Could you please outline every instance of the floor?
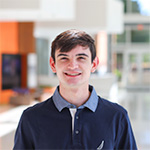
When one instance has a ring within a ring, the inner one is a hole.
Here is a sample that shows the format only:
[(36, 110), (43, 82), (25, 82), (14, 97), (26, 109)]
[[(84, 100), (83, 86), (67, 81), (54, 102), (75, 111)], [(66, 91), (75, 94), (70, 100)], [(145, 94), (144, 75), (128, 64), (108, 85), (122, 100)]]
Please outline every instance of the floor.
[(3, 104), (4, 105), (0, 105), (0, 113), (2, 113), (12, 109), (13, 108), (17, 107), (16, 106), (8, 104), (7, 105)]
[(144, 150), (149, 150), (150, 146), (150, 90), (148, 89), (149, 90), (143, 89), (145, 90), (137, 89), (128, 89), (130, 90), (125, 89), (121, 89), (119, 93), (118, 99), (118, 103), (120, 103), (123, 107), (127, 109), (130, 118), (131, 124), (133, 129), (137, 144), (139, 149)]
[(13, 148), (14, 142), (14, 137), (17, 126), (22, 113), (24, 109), (25, 109), (30, 106), (28, 105), (23, 105), (15, 107), (15, 106), (10, 105), (6, 106), (3, 105), (1, 106), (2, 110), (1, 108), (0, 119), (0, 150), (9, 150)]

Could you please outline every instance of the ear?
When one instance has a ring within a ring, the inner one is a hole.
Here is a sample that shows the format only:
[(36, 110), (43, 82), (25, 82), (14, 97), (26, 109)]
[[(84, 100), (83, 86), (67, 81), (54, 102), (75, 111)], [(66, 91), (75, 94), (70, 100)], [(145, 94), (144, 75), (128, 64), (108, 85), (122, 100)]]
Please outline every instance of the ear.
[(97, 68), (99, 64), (99, 57), (98, 59), (97, 55), (93, 61), (92, 65), (91, 72), (95, 72), (95, 71)]
[(53, 72), (56, 73), (55, 63), (52, 57), (50, 57), (50, 65)]

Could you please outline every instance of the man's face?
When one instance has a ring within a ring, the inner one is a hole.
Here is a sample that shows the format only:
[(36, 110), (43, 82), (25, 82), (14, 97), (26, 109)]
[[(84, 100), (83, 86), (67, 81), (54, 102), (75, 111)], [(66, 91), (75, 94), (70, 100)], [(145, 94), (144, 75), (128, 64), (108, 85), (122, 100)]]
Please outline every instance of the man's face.
[(60, 86), (71, 86), (78, 87), (84, 85), (88, 85), (89, 79), (91, 72), (94, 72), (97, 67), (98, 63), (98, 58), (96, 57), (92, 64), (91, 59), (91, 53), (88, 47), (85, 47), (87, 48), (78, 45), (70, 51), (68, 52), (61, 52), (58, 50), (56, 50), (55, 57), (55, 63), (52, 58), (51, 56), (50, 60), (50, 64), (52, 69), (55, 74), (56, 72), (60, 83), (59, 82)]

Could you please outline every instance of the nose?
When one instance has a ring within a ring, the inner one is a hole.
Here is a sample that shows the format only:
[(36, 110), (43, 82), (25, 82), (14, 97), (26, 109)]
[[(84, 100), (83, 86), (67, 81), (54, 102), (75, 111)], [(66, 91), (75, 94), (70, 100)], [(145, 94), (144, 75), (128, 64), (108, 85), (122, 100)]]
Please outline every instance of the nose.
[(78, 64), (77, 64), (76, 60), (70, 60), (68, 67), (68, 69), (74, 70), (74, 69), (78, 68)]

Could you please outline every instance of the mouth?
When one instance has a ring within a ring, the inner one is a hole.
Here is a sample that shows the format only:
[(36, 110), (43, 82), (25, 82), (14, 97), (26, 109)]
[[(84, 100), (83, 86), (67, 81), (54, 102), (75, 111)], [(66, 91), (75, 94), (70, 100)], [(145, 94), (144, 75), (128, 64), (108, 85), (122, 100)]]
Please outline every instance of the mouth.
[(76, 77), (81, 75), (81, 73), (70, 73), (66, 72), (68, 73), (65, 72), (65, 76), (66, 75), (70, 77)]

